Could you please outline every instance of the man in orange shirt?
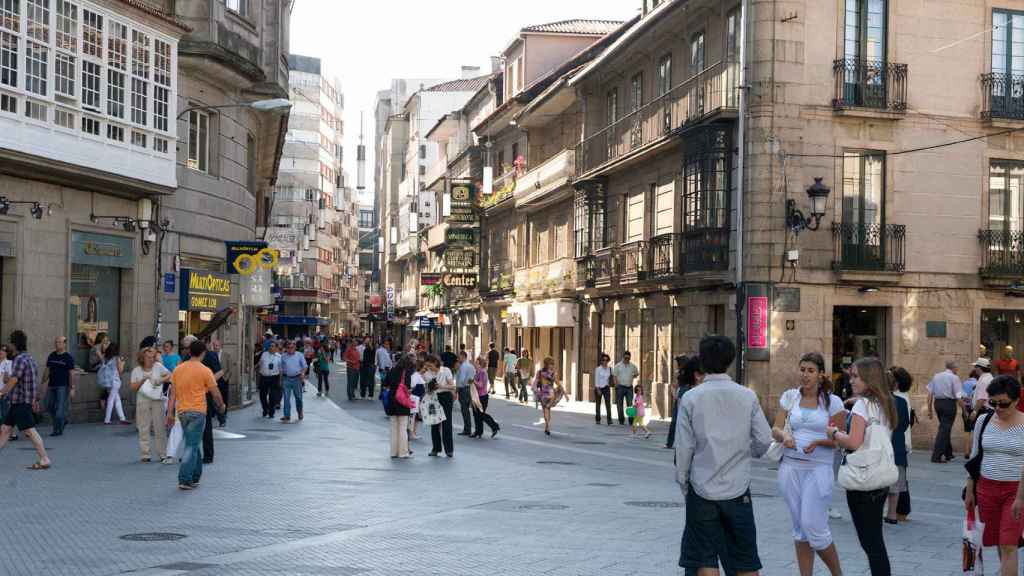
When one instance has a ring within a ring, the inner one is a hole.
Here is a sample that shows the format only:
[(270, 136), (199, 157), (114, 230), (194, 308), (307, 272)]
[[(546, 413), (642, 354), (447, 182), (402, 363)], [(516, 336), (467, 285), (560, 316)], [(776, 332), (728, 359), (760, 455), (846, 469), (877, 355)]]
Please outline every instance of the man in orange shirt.
[(347, 347), (343, 357), (346, 363), (347, 385), (347, 396), (349, 401), (354, 401), (356, 391), (358, 386), (362, 357), (356, 345), (356, 341), (352, 340)]
[(173, 425), (175, 414), (181, 423), (185, 445), (184, 453), (179, 469), (178, 488), (182, 490), (192, 490), (198, 486), (202, 472), (202, 460), (200, 456), (200, 446), (207, 418), (207, 405), (206, 396), (209, 392), (219, 413), (225, 411), (225, 405), (212, 371), (201, 362), (206, 353), (206, 346), (202, 341), (196, 340), (189, 345), (189, 360), (178, 365), (172, 375), (172, 385), (169, 391), (167, 426)]

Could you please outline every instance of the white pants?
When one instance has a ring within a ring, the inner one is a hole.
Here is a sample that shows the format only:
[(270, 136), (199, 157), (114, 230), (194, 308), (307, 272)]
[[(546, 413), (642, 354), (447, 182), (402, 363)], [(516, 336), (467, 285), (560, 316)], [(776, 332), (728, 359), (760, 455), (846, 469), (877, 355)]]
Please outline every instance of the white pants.
[(172, 458), (181, 458), (180, 451), (183, 435), (183, 430), (179, 420), (176, 419), (174, 424), (170, 432), (168, 440), (166, 455)]
[(409, 416), (390, 416), (390, 453), (392, 457), (403, 457), (409, 455), (408, 437), (408, 433), (407, 429)]
[(790, 511), (793, 527), (793, 540), (800, 542), (808, 542), (812, 549), (819, 551), (828, 548), (833, 542), (828, 522), (828, 510), (831, 503), (833, 486), (832, 462), (820, 463), (800, 460), (784, 457), (780, 466), (778, 474), (779, 489)]
[(105, 419), (105, 423), (109, 424), (111, 422), (112, 412), (116, 406), (116, 410), (119, 420), (124, 421), (125, 417), (119, 391), (120, 391), (120, 383), (115, 383), (109, 390), (106, 409)]

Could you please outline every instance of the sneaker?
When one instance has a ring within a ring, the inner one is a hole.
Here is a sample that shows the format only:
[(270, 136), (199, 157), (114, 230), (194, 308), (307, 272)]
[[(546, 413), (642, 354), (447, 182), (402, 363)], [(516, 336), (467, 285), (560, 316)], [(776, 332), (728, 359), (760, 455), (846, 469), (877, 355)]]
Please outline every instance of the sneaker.
[(194, 489), (194, 485), (191, 484), (181, 483), (178, 485), (178, 489), (186, 491)]
[(171, 465), (175, 464), (175, 462), (174, 458), (170, 457), (165, 457), (159, 462), (162, 464), (167, 465)]
[(500, 430), (500, 428), (497, 428), (493, 429), (491, 434), (491, 438), (493, 438), (497, 435)]
[(290, 422), (290, 417), (284, 417), (280, 418), (281, 423), (282, 422)]
[(841, 513), (833, 508), (830, 507), (828, 510), (828, 514), (829, 518), (834, 519), (841, 519), (842, 517)]

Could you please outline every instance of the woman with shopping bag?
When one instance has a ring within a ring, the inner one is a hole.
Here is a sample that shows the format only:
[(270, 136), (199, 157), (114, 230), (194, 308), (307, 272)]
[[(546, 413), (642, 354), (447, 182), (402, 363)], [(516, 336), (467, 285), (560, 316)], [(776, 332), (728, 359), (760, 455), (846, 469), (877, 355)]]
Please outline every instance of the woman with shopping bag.
[[(167, 434), (165, 422), (165, 398), (163, 394), (164, 383), (170, 382), (171, 374), (162, 364), (156, 361), (156, 351), (154, 347), (140, 349), (137, 356), (138, 365), (130, 373), (130, 387), (136, 394), (136, 418), (142, 462), (147, 463), (155, 459), (165, 464), (174, 464), (173, 458), (168, 457), (166, 452)], [(155, 437), (155, 455), (150, 448), (150, 435)]]
[(839, 484), (846, 489), (847, 500), (859, 541), (867, 556), (872, 576), (890, 576), (891, 567), (884, 540), (883, 529), (883, 510), (890, 487), (899, 480), (891, 439), (893, 423), (897, 422), (897, 415), (888, 379), (889, 375), (877, 357), (860, 358), (852, 367), (850, 374), (853, 391), (858, 398), (852, 408), (847, 432), (842, 432), (832, 425), (827, 428), (828, 436), (841, 448), (847, 450), (846, 459), (839, 471)]
[(404, 356), (399, 362), (389, 373), (386, 380), (387, 392), (387, 401), (385, 405), (385, 413), (389, 416), (390, 426), (390, 452), (391, 458), (407, 459), (412, 456), (408, 441), (408, 423), (413, 404), (407, 383), (415, 372), (415, 367), (411, 356)]
[(430, 371), (436, 375), (428, 384), (428, 393), (424, 400), (425, 408), (421, 411), (424, 422), (430, 426), (432, 443), (431, 456), (438, 456), (442, 448), (450, 459), (454, 454), (452, 420), (453, 408), (457, 392), (453, 374), (449, 368), (442, 365), (438, 357), (430, 355), (426, 361)]
[(987, 385), (988, 404), (994, 410), (979, 420), (980, 432), (975, 434), (972, 457), (965, 466), (969, 475), (964, 492), (965, 508), (970, 515), (977, 504), (979, 518), (984, 525), (982, 546), (998, 546), (1001, 576), (1014, 576), (1018, 574), (1018, 551), (1024, 531), (1024, 440), (1024, 413), (1019, 412), (1016, 407), (1021, 394), (1021, 384), (1012, 376), (1001, 375)]

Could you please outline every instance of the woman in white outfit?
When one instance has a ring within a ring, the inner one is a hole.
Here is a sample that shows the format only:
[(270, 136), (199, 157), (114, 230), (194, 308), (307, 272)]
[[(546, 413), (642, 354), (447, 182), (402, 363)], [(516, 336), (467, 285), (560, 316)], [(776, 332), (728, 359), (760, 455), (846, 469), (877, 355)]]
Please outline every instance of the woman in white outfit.
[[(834, 444), (826, 435), (826, 428), (831, 424), (837, 425), (846, 422), (842, 399), (830, 393), (830, 383), (825, 374), (823, 356), (814, 352), (803, 355), (799, 365), (801, 376), (800, 387), (785, 391), (780, 400), (781, 410), (777, 412), (772, 433), (774, 439), (784, 445), (784, 451), (778, 474), (779, 489), (791, 513), (799, 575), (812, 576), (815, 552), (834, 576), (841, 574), (840, 562), (828, 524), (830, 503), (832, 499)], [(788, 420), (789, 431), (785, 426)]]
[(150, 435), (154, 435), (156, 442), (156, 458), (164, 464), (171, 464), (175, 461), (167, 456), (167, 432), (165, 420), (165, 409), (163, 393), (163, 385), (171, 380), (171, 373), (160, 363), (156, 361), (156, 350), (152, 348), (144, 348), (138, 352), (138, 364), (130, 374), (130, 388), (136, 392), (136, 420), (138, 428), (141, 457), (141, 461), (145, 463), (152, 461), (150, 446)]
[(102, 383), (107, 387), (109, 392), (106, 404), (106, 410), (104, 424), (111, 424), (112, 413), (116, 410), (120, 423), (125, 425), (132, 424), (125, 417), (120, 394), (120, 389), (122, 384), (121, 375), (125, 367), (125, 360), (119, 356), (119, 346), (115, 343), (110, 343), (104, 353), (104, 362), (100, 369)]

